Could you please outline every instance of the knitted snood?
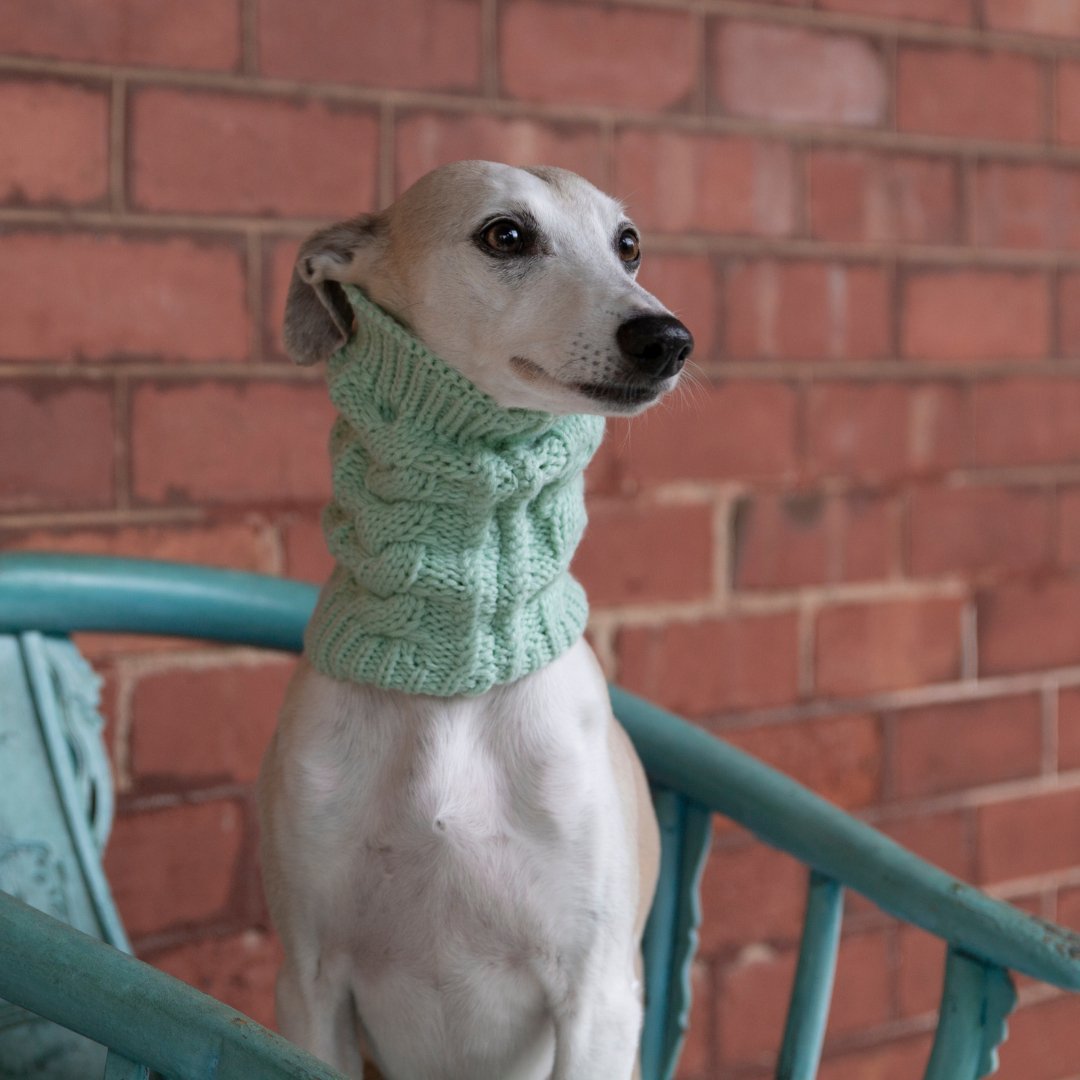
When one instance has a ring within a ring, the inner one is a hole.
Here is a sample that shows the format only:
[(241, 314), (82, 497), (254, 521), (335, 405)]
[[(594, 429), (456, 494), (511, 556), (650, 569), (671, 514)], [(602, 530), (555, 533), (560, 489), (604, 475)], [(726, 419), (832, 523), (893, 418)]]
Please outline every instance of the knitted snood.
[(305, 652), (316, 669), (330, 676), (408, 692), (444, 696), (478, 694), (542, 668), (575, 642), (584, 630), (588, 610), (585, 594), (567, 570), (585, 524), (582, 472), (603, 438), (603, 419), (585, 415), (561, 416), (500, 406), (430, 351), (353, 286), (345, 289), (357, 316), (357, 333), (328, 361), (329, 396), (340, 414), (330, 436), (333, 498), (323, 515), (323, 530), (336, 564), (305, 634)]

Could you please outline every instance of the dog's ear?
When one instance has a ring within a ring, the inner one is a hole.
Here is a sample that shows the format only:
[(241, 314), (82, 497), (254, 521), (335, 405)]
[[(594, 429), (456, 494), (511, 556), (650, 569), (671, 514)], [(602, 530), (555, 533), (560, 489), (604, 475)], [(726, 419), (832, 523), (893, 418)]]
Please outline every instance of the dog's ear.
[(284, 325), (284, 344), (289, 356), (299, 364), (310, 365), (326, 359), (348, 340), (354, 329), (354, 312), (340, 284), (344, 282), (362, 283), (382, 248), (383, 220), (376, 216), (360, 216), (334, 225), (313, 234), (303, 243), (295, 263), (286, 302)]

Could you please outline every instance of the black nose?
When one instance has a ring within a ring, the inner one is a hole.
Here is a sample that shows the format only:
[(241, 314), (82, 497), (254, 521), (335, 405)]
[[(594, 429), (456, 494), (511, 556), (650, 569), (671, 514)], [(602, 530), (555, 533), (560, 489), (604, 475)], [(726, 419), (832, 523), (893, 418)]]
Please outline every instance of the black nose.
[(684, 325), (671, 315), (641, 315), (628, 320), (618, 328), (616, 336), (621, 352), (642, 373), (658, 379), (669, 378), (680, 371), (693, 349), (693, 337)]

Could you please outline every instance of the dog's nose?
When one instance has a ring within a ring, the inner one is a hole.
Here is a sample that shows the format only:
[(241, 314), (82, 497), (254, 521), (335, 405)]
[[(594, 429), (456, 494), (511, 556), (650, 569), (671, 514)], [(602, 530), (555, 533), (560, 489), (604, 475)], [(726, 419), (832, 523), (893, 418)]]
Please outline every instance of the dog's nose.
[(693, 337), (685, 326), (677, 319), (670, 315), (640, 315), (625, 322), (617, 329), (616, 338), (622, 354), (644, 374), (659, 379), (672, 377), (680, 371), (693, 349)]

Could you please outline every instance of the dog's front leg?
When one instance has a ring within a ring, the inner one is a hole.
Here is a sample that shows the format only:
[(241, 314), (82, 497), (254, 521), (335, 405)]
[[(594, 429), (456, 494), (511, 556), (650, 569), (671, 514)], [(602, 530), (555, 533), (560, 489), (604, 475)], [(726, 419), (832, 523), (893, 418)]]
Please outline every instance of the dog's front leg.
[(552, 1080), (595, 1080), (600, 1077), (616, 1080), (636, 1080), (640, 1077), (638, 1051), (642, 1018), (642, 1007), (634, 986), (628, 985), (618, 993), (575, 993), (556, 1009), (554, 1017), (556, 1047)]

